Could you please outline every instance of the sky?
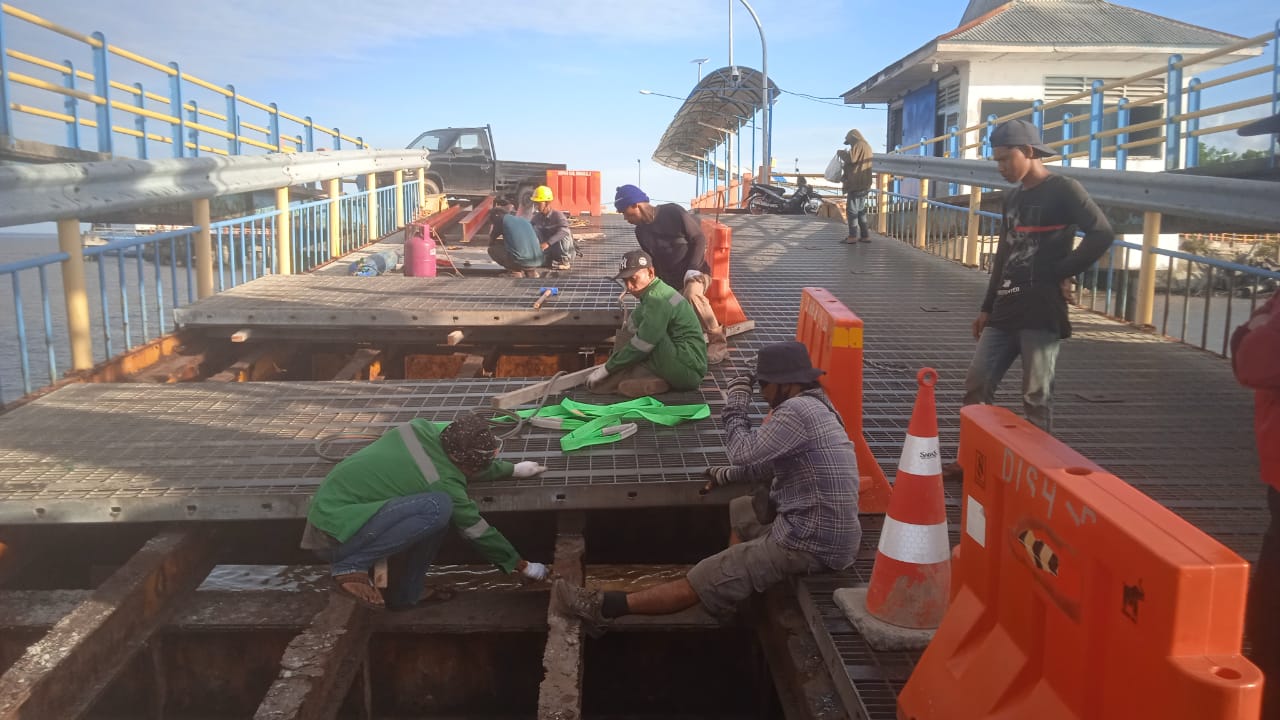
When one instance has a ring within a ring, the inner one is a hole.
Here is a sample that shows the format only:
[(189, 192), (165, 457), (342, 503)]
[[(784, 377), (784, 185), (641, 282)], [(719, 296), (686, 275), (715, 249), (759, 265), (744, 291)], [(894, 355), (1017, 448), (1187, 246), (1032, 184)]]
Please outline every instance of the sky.
[[(239, 94), (362, 137), (376, 148), (402, 148), (424, 129), (492, 124), (498, 159), (567, 163), (570, 169), (602, 171), (603, 195), (609, 200), (616, 185), (637, 182), (657, 201), (688, 202), (694, 193), (694, 177), (658, 166), (650, 157), (681, 102), (642, 91), (685, 97), (697, 81), (695, 58), (707, 58), (704, 71), (729, 65), (731, 28), (735, 64), (760, 69), (761, 43), (754, 23), (739, 0), (592, 0), (463, 2), (459, 0), (221, 0), (216, 3), (164, 0), (13, 0), (13, 5), (80, 32), (102, 31), (108, 42), (160, 62), (178, 61), (182, 69), (216, 85), (234, 84)], [(751, 0), (767, 36), (769, 77), (783, 90), (828, 99), (823, 102), (785, 93), (774, 107), (773, 156), (779, 169), (820, 173), (850, 127), (860, 128), (878, 152), (883, 150), (886, 114), (884, 106), (846, 107), (838, 97), (877, 71), (958, 24), (966, 0), (806, 0)], [(1128, 0), (1129, 6), (1244, 37), (1271, 31), (1280, 13), (1273, 0)], [(54, 60), (63, 51), (81, 67), (90, 67), (83, 47), (41, 31), (40, 55)], [(165, 91), (159, 72), (132, 69), (115, 58), (113, 80), (142, 81), (149, 90)], [(9, 46), (20, 47), (31, 26), (5, 17)]]

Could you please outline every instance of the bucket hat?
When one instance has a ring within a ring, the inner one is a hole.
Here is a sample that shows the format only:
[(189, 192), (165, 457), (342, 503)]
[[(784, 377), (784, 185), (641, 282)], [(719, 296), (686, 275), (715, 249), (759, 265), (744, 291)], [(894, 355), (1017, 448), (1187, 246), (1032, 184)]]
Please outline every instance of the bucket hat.
[(795, 341), (788, 341), (765, 346), (758, 352), (756, 376), (759, 381), (776, 384), (799, 383), (811, 383), (826, 372), (812, 366), (807, 348), (802, 343)]
[(1042, 134), (1039, 128), (1029, 121), (1021, 119), (1016, 119), (1005, 122), (994, 129), (990, 137), (990, 143), (992, 147), (1010, 147), (1031, 146), (1034, 157), (1047, 157), (1057, 154), (1054, 150), (1044, 145)]

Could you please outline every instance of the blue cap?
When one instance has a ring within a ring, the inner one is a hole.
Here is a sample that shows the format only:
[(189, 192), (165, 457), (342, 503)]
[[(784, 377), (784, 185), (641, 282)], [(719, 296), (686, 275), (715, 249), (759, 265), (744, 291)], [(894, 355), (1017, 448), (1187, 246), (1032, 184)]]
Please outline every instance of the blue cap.
[(622, 212), (633, 205), (643, 202), (649, 202), (650, 197), (635, 185), (627, 184), (616, 188), (616, 192), (614, 202), (615, 208), (618, 212)]

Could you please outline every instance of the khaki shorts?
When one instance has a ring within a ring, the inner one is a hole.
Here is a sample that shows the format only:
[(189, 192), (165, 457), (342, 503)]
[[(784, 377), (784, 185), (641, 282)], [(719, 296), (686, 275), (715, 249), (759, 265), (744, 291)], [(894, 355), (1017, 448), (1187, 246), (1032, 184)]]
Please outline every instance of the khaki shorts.
[(716, 618), (724, 618), (732, 614), (740, 602), (754, 593), (762, 592), (790, 576), (822, 571), (826, 568), (816, 557), (807, 552), (784, 548), (773, 541), (769, 535), (770, 525), (763, 525), (758, 522), (749, 497), (741, 497), (730, 502), (730, 523), (744, 541), (701, 561), (688, 572), (687, 579), (706, 610)]

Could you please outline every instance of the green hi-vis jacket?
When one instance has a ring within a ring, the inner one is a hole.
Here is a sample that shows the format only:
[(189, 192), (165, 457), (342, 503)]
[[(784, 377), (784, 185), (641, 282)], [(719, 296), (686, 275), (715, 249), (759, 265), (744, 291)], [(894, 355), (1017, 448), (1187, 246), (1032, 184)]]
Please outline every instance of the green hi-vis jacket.
[[(380, 438), (342, 461), (327, 475), (312, 500), (308, 515), (308, 522), (342, 542), (348, 541), (388, 500), (426, 492), (445, 492), (452, 500), (452, 524), (489, 562), (507, 572), (512, 572), (520, 557), (509, 541), (482, 518), (475, 503), (467, 494), (468, 477), (448, 459), (440, 440), (440, 432), (447, 423), (436, 423), (423, 419), (414, 419), (408, 424), (437, 476), (433, 481), (424, 477), (398, 428), (391, 429)], [(470, 479), (485, 481), (511, 477), (514, 467), (510, 462), (495, 460), (489, 467)]]
[(680, 293), (656, 277), (639, 297), (639, 305), (628, 318), (626, 330), (634, 333), (629, 342), (614, 349), (606, 364), (607, 370), (612, 374), (638, 363), (645, 362), (649, 369), (669, 383), (675, 390), (690, 390), (698, 387), (707, 369), (707, 347), (700, 322), (694, 310)]

